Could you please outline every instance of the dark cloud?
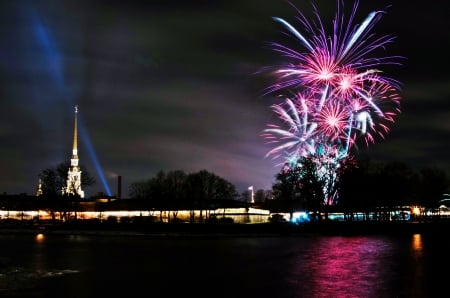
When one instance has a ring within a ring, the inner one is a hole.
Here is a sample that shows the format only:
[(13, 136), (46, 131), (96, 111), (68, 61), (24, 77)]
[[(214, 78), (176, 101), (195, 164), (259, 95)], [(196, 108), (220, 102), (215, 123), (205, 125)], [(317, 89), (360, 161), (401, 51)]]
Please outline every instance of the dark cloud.
[[(206, 1), (31, 1), (0, 1), (0, 108), (1, 173), (0, 192), (34, 194), (38, 175), (42, 170), (70, 159), (73, 127), (73, 106), (80, 105), (80, 116), (102, 169), (114, 194), (117, 174), (122, 176), (124, 194), (130, 183), (150, 178), (159, 170), (182, 170), (189, 172), (205, 169), (226, 178), (241, 191), (252, 185), (256, 188), (270, 188), (278, 168), (265, 155), (270, 148), (259, 135), (273, 116), (270, 111), (271, 98), (261, 95), (270, 78), (255, 73), (264, 66), (276, 64), (281, 58), (271, 51), (268, 42), (286, 39), (279, 25), (272, 20), (273, 16), (283, 17), (295, 24), (296, 10), (286, 1)], [(450, 81), (447, 53), (450, 49), (450, 38), (441, 30), (448, 28), (447, 7), (440, 3), (426, 6), (417, 1), (404, 3), (360, 1), (360, 21), (373, 9), (387, 9), (375, 31), (396, 36), (395, 42), (385, 49), (387, 54), (404, 56), (402, 66), (385, 68), (386, 75), (402, 82), (402, 111), (386, 138), (367, 148), (360, 148), (360, 154), (376, 159), (404, 161), (417, 166), (436, 164), (449, 170), (449, 112)], [(94, 176), (98, 176), (91, 154), (80, 140), (80, 160)], [(335, 4), (319, 0), (317, 7), (324, 17), (333, 17)], [(310, 2), (292, 1), (298, 8), (307, 13), (311, 8)], [(97, 184), (86, 192), (91, 195), (104, 190), (98, 177)]]

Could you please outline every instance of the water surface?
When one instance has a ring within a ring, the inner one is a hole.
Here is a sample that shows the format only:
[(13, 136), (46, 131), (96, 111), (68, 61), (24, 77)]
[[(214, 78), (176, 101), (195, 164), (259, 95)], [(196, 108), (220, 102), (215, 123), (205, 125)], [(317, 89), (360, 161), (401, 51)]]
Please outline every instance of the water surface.
[(0, 297), (95, 297), (109, 295), (113, 297), (279, 297), (435, 297), (447, 291), (450, 244), (436, 235), (381, 236), (377, 235), (363, 236), (297, 236), (255, 237), (221, 236), (163, 237), (119, 235), (98, 235), (18, 234), (12, 235), (0, 234)]

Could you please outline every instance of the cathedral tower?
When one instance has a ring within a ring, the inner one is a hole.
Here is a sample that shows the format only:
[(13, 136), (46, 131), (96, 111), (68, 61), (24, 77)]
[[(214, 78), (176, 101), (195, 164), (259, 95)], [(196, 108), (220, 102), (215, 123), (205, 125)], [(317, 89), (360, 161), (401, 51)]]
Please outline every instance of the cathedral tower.
[(75, 122), (74, 129), (73, 144), (71, 162), (68, 172), (67, 182), (67, 186), (63, 190), (63, 194), (79, 195), (82, 198), (84, 198), (84, 192), (81, 188), (81, 170), (79, 164), (78, 152), (77, 145), (78, 135), (77, 124), (78, 110), (78, 106), (75, 106)]

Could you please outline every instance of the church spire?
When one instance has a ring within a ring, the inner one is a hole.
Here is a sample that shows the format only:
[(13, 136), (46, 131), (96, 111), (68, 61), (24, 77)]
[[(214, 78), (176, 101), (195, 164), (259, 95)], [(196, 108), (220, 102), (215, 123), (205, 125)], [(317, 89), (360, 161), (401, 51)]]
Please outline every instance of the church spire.
[(82, 198), (84, 198), (84, 192), (81, 188), (81, 170), (79, 166), (78, 150), (77, 146), (78, 140), (78, 125), (77, 121), (78, 115), (78, 106), (75, 106), (75, 114), (74, 127), (73, 144), (71, 162), (68, 172), (67, 185), (65, 189), (63, 189), (63, 194), (79, 195)]
[(72, 153), (73, 157), (72, 157), (73, 159), (76, 155), (76, 158), (78, 158), (77, 153), (77, 142), (78, 136), (77, 121), (78, 107), (76, 104), (75, 109), (75, 123), (74, 128), (73, 145)]

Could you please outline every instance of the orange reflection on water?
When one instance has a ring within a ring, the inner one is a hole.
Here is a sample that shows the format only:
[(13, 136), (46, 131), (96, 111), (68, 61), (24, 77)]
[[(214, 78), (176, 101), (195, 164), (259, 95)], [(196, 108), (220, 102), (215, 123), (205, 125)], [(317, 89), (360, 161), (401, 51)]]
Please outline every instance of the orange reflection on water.
[(37, 234), (35, 238), (37, 242), (41, 242), (44, 241), (45, 237), (44, 234), (40, 233), (38, 234)]
[(414, 234), (413, 236), (412, 247), (414, 251), (422, 251), (423, 247), (422, 238), (420, 234)]

